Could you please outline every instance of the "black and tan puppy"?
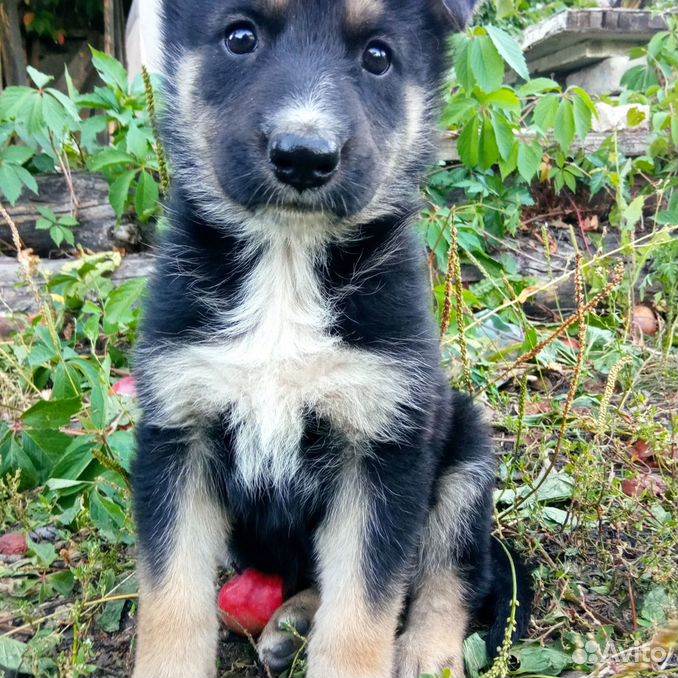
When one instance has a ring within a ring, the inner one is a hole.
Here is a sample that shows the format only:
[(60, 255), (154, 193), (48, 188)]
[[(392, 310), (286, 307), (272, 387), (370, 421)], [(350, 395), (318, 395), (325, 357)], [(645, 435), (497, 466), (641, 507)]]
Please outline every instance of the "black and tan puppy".
[[(235, 565), (283, 575), (289, 598), (258, 641), (260, 657), (277, 671), (289, 665), (295, 650), (293, 638), (278, 627), (287, 618), (309, 632), (308, 677), (415, 676), (451, 667), (454, 676), (463, 676), (462, 644), (467, 627), (477, 615), (491, 617), (490, 649), (500, 643), (512, 593), (507, 556), (489, 540), (495, 463), (485, 427), (469, 399), (451, 390), (441, 369), (422, 249), (407, 227), (417, 212), (423, 171), (433, 160), (438, 101), (447, 65), (448, 34), (463, 25), (472, 9), (465, 0), (164, 0), (163, 30), (168, 102), (164, 131), (175, 169), (169, 233), (162, 246), (137, 360), (143, 416), (134, 473), (135, 509), (139, 535), (140, 606), (136, 677), (213, 677), (218, 631), (214, 577), (225, 550)], [(529, 587), (521, 583), (520, 634), (529, 614)]]

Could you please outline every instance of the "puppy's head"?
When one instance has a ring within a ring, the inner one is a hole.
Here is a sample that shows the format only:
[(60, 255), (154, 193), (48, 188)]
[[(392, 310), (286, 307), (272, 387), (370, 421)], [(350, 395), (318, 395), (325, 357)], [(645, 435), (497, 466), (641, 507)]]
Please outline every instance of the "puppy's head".
[(225, 223), (248, 224), (250, 228), (283, 227), (287, 219), (307, 219), (319, 224), (358, 223), (407, 206), (415, 200), (422, 171), (434, 156), (434, 134), (438, 99), (446, 65), (446, 40), (448, 33), (463, 26), (471, 13), (473, 0), (164, 0), (163, 34), (169, 97), (166, 126), (180, 183), (188, 190), (212, 219)]

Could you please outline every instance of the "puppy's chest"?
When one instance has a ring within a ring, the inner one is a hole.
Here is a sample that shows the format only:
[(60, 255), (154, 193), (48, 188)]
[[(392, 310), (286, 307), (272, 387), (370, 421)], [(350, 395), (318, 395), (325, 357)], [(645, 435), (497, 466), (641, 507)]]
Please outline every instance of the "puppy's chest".
[(347, 440), (356, 443), (390, 438), (395, 433), (398, 410), (408, 401), (409, 380), (396, 361), (369, 351), (351, 347), (330, 333), (333, 320), (332, 305), (321, 289), (310, 256), (285, 248), (267, 250), (244, 283), (239, 299), (221, 315), (221, 322), (211, 338), (164, 350), (153, 357), (154, 365), (146, 367), (145, 373), (152, 376), (153, 413), (167, 425), (197, 425), (221, 417), (232, 430), (237, 461), (246, 465), (248, 476), (289, 475), (310, 417), (324, 420)]

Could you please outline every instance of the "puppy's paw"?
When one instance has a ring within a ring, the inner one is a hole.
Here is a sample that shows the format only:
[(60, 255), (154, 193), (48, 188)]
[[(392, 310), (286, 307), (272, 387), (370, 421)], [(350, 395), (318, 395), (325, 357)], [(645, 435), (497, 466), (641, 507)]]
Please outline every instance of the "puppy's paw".
[[(309, 633), (314, 615), (318, 605), (318, 594), (314, 591), (308, 590), (300, 593), (290, 599), (276, 611), (262, 632), (257, 643), (257, 650), (260, 661), (266, 665), (275, 673), (280, 673), (290, 668), (303, 643), (303, 638)], [(289, 626), (293, 628), (296, 632), (288, 630)]]
[(396, 678), (417, 678), (423, 674), (427, 675), (440, 676), (445, 669), (450, 669), (450, 678), (464, 678), (463, 657), (454, 655), (453, 651), (438, 644), (428, 642), (414, 631), (406, 631), (397, 639), (394, 671)]

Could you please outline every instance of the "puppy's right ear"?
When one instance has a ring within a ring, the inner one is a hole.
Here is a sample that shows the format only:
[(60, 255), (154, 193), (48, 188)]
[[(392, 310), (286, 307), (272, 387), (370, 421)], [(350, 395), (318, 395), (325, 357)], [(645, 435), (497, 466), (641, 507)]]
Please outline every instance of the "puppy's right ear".
[(439, 16), (441, 21), (445, 22), (450, 30), (456, 32), (464, 30), (470, 21), (478, 4), (478, 0), (431, 0), (435, 5), (435, 10)]

